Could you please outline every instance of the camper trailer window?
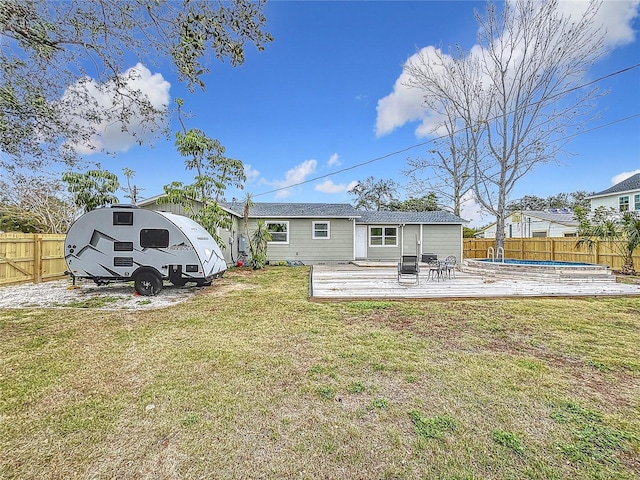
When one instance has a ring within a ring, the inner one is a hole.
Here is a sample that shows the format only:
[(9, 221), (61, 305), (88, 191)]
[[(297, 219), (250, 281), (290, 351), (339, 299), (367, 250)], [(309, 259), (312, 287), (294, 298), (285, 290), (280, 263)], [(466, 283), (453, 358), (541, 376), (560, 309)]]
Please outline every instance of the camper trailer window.
[(169, 245), (169, 231), (165, 229), (142, 229), (140, 232), (140, 244), (141, 248), (167, 248)]
[(113, 243), (114, 249), (114, 251), (133, 251), (133, 242), (115, 242)]
[(133, 225), (133, 212), (129, 211), (124, 211), (120, 212), (113, 212), (113, 225), (125, 225), (129, 226)]

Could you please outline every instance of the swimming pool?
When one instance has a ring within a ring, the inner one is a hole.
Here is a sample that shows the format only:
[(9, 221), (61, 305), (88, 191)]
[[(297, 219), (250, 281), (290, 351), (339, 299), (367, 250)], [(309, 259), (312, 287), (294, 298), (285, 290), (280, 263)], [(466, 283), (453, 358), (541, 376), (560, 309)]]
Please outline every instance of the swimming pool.
[(594, 264), (588, 263), (560, 261), (538, 260), (505, 259), (504, 261), (500, 260), (496, 260), (489, 258), (484, 259), (478, 259), (482, 262), (499, 263), (503, 263), (511, 265), (522, 265), (545, 266), (575, 267), (584, 266), (597, 266)]
[(588, 263), (539, 260), (523, 260), (515, 259), (495, 260), (489, 258), (485, 259), (465, 259), (460, 267), (463, 272), (480, 275), (484, 277), (505, 278), (511, 278), (524, 280), (545, 281), (562, 283), (579, 282), (608, 281), (616, 282), (608, 266)]

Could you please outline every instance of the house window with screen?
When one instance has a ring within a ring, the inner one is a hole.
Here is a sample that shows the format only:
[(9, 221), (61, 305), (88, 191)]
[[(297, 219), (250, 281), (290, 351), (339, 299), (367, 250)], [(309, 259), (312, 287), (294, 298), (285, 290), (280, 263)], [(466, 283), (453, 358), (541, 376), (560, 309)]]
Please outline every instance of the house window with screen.
[(629, 196), (621, 196), (623, 197), (619, 197), (619, 211), (623, 212), (629, 210)]
[(397, 227), (370, 227), (370, 246), (397, 246)]
[(268, 221), (264, 224), (271, 235), (271, 239), (270, 243), (281, 243), (288, 244), (289, 242), (288, 232), (289, 228), (289, 222), (278, 222)]
[(312, 239), (330, 239), (330, 222), (326, 221), (322, 222), (322, 221), (313, 222)]
[(634, 198), (634, 208), (636, 211), (640, 211), (640, 194), (636, 194)]

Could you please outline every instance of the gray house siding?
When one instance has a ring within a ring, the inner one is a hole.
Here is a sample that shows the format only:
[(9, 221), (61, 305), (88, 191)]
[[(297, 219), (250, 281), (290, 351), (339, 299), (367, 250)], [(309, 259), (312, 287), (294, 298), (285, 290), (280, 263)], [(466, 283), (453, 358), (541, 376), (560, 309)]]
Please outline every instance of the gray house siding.
[[(305, 264), (328, 263), (346, 263), (353, 260), (353, 238), (354, 232), (353, 221), (346, 219), (324, 219), (320, 218), (288, 219), (274, 219), (264, 218), (264, 222), (288, 222), (288, 244), (281, 244), (274, 242), (269, 242), (267, 249), (267, 257), (269, 262), (291, 261), (300, 261)], [(314, 226), (316, 222), (329, 225), (328, 238), (314, 238)], [(252, 219), (250, 230), (255, 230), (256, 221)]]
[(460, 262), (462, 258), (462, 225), (424, 225), (423, 230), (422, 253), (435, 253), (439, 259), (443, 259), (453, 254)]
[(420, 255), (421, 251), (421, 246), (417, 243), (421, 241), (420, 234), (420, 225), (406, 225), (399, 230), (402, 232), (402, 244), (403, 248), (402, 253), (404, 255)]

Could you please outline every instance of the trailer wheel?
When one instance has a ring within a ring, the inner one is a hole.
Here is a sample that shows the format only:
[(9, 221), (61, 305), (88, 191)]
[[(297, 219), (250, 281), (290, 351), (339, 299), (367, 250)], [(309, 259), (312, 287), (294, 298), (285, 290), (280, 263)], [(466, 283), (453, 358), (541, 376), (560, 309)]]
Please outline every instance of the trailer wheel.
[(149, 270), (144, 270), (136, 275), (134, 283), (135, 290), (141, 295), (148, 296), (156, 295), (162, 288), (162, 280), (160, 276), (154, 272)]

